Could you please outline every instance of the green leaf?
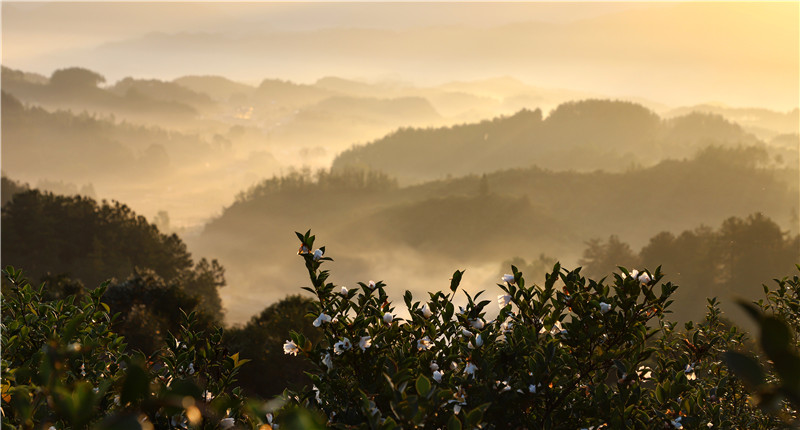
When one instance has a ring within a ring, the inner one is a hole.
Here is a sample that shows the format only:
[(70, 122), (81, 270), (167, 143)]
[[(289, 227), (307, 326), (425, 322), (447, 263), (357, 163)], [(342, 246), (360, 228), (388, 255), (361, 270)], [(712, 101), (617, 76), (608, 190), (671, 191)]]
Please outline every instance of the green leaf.
[(770, 357), (773, 362), (774, 368), (781, 380), (783, 387), (790, 392), (799, 397), (797, 401), (800, 401), (800, 357), (794, 352), (788, 349), (786, 349)]
[(461, 271), (457, 270), (453, 275), (451, 279), (450, 289), (452, 292), (456, 291), (461, 281), (464, 271)]
[(417, 392), (421, 397), (426, 397), (429, 393), (431, 388), (431, 384), (429, 380), (424, 375), (420, 375), (416, 380), (415, 384)]
[(447, 429), (450, 430), (460, 430), (462, 429), (462, 425), (460, 420), (455, 416), (457, 415), (451, 415), (451, 416), (447, 423)]
[(660, 384), (656, 387), (655, 393), (656, 399), (660, 404), (663, 404), (666, 394), (664, 387)]
[(772, 357), (779, 354), (788, 348), (791, 340), (791, 333), (785, 322), (778, 318), (773, 316), (762, 318), (761, 325), (761, 343), (764, 350), (768, 356)]
[(381, 429), (390, 430), (397, 428), (397, 424), (396, 423), (392, 417), (388, 417), (381, 427)]
[(728, 351), (723, 354), (727, 366), (739, 377), (752, 388), (757, 387), (764, 383), (765, 377), (763, 370), (756, 360), (743, 354), (732, 351)]
[(476, 428), (481, 422), (483, 418), (484, 411), (491, 405), (488, 403), (477, 407), (471, 410), (466, 416), (466, 420), (468, 427), (472, 428)]
[(124, 383), (123, 384), (120, 400), (123, 405), (129, 402), (133, 403), (140, 399), (144, 398), (148, 395), (149, 387), (149, 379), (147, 374), (143, 367), (137, 363), (129, 362)]

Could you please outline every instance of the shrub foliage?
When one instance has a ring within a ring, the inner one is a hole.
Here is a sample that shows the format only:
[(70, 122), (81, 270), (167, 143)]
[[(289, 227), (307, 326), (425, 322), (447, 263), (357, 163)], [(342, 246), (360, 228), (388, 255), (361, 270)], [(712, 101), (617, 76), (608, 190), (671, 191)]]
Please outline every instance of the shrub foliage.
[[(230, 345), (245, 346), (247, 337), (264, 338), (285, 330), (286, 321), (273, 319), (273, 314), (285, 315), (299, 326), (283, 344), (283, 353), (306, 370), (312, 385), (269, 400), (247, 397), (236, 381), (241, 367), (250, 360), (226, 348), (224, 331), (200, 322), (196, 313), (185, 314), (163, 335), (163, 346), (148, 355), (128, 348), (127, 340), (112, 330), (118, 316), (103, 300), (106, 284), (83, 295), (45, 300), (44, 287), (34, 288), (12, 267), (3, 271), (2, 322), (2, 424), (14, 429), (87, 428), (104, 429), (269, 428), (485, 428), (779, 428), (798, 424), (800, 366), (797, 332), (799, 277), (779, 279), (775, 290), (764, 287), (766, 299), (744, 304), (761, 328), (759, 345), (748, 341), (745, 334), (722, 318), (715, 299), (708, 299), (706, 319), (679, 327), (668, 319), (676, 286), (664, 280), (660, 267), (651, 272), (623, 269), (609, 278), (594, 281), (556, 264), (541, 285), (529, 283), (514, 265), (498, 285), (500, 295), (471, 294), (459, 288), (464, 271), (455, 271), (448, 287), (419, 300), (406, 291), (402, 311), (389, 300), (390, 287), (381, 282), (362, 283), (351, 289), (334, 285), (323, 265), (330, 261), (324, 247), (314, 248), (314, 235), (300, 233), (300, 254), (308, 272), (315, 301), (297, 298), (265, 313), (239, 332)], [(276, 340), (272, 339), (250, 375), (271, 365)], [(301, 310), (311, 309), (305, 317), (314, 329), (302, 326)], [(248, 352), (257, 357), (260, 347), (252, 347)]]
[[(637, 272), (623, 269), (608, 280), (594, 281), (557, 265), (541, 285), (529, 284), (515, 266), (498, 286), (502, 295), (483, 300), (484, 292), (466, 296), (466, 307), (453, 305), (463, 272), (455, 271), (448, 290), (432, 293), (423, 301), (415, 300), (410, 292), (404, 293), (405, 319), (388, 300), (387, 286), (380, 282), (361, 283), (357, 289), (344, 290), (329, 282), (324, 246), (314, 250), (314, 235), (300, 234), (302, 256), (313, 286), (305, 288), (317, 296), (316, 307), (310, 316), (325, 335), (315, 344), (297, 333), (285, 345), (286, 353), (302, 355), (317, 365), (312, 389), (300, 395), (302, 406), (321, 411), (335, 428), (614, 428), (773, 428), (797, 419), (797, 413), (779, 396), (774, 405), (783, 415), (767, 415), (754, 405), (741, 379), (724, 363), (724, 352), (746, 349), (744, 334), (723, 321), (715, 299), (709, 299), (706, 319), (700, 324), (688, 323), (680, 329), (666, 318), (677, 286), (663, 281), (661, 270)], [(780, 281), (782, 290), (798, 289), (797, 279)], [(488, 317), (491, 306), (500, 306), (495, 318)]]

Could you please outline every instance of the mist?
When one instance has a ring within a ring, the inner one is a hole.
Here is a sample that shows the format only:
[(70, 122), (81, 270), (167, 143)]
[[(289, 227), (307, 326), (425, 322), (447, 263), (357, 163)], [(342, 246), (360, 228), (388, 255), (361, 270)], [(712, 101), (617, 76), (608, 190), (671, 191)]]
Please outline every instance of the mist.
[[(663, 270), (701, 295), (701, 283), (667, 245), (657, 248), (668, 235), (709, 242), (741, 231), (773, 232), (774, 266), (753, 262), (743, 270), (755, 280), (785, 276), (798, 261), (800, 224), (800, 83), (798, 3), (38, 3), (2, 2), (2, 171), (5, 178), (46, 191), (123, 202), (166, 233), (177, 233), (194, 256), (219, 259), (228, 284), (219, 290), (228, 324), (239, 324), (308, 283), (294, 233), (311, 229), (332, 259), (332, 282), (349, 288), (370, 280), (387, 282), (395, 301), (408, 289), (418, 295), (447, 288), (454, 270), (466, 270), (462, 286), (472, 294), (485, 289), (490, 300), (510, 263), (527, 266), (526, 278), (540, 284), (555, 260), (567, 267), (583, 265), (591, 276), (607, 276), (620, 265), (660, 264), (649, 259), (653, 254), (668, 260)], [(760, 285), (744, 285), (719, 275), (724, 304)], [(682, 318), (695, 318), (700, 311), (687, 292)]]

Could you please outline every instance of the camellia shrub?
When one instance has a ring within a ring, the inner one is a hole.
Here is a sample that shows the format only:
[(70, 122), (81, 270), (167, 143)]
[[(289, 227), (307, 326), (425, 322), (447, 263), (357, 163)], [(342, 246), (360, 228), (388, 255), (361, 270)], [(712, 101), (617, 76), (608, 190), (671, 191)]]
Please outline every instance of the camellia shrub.
[[(329, 260), (324, 247), (314, 248), (315, 236), (297, 233), (312, 286), (304, 288), (317, 297), (311, 317), (324, 334), (316, 344), (297, 332), (284, 345), (284, 353), (304, 357), (316, 366), (310, 375), (314, 385), (306, 392), (286, 394), (298, 405), (322, 413), (332, 428), (545, 428), (611, 428), (774, 428), (786, 425), (788, 417), (765, 413), (753, 403), (740, 378), (730, 371), (723, 358), (726, 351), (747, 349), (744, 334), (723, 321), (715, 299), (709, 299), (707, 318), (701, 324), (686, 323), (681, 329), (667, 319), (676, 285), (664, 281), (659, 267), (654, 272), (622, 269), (610, 279), (592, 280), (556, 265), (542, 286), (529, 283), (514, 266), (498, 285), (498, 294), (458, 292), (463, 272), (455, 271), (447, 290), (431, 293), (423, 300), (416, 300), (408, 290), (403, 296), (408, 318), (403, 318), (388, 298), (388, 286), (381, 282), (360, 283), (357, 288), (338, 287), (329, 281), (329, 272), (321, 268)], [(457, 307), (453, 302), (458, 293), (466, 296), (466, 307)], [(495, 318), (486, 317), (492, 306), (499, 306)], [(777, 406), (791, 412), (788, 402)]]
[[(715, 299), (709, 299), (704, 321), (678, 326), (667, 318), (676, 286), (664, 281), (661, 270), (621, 270), (608, 279), (592, 280), (556, 265), (541, 285), (529, 283), (513, 265), (492, 294), (458, 291), (463, 271), (454, 272), (448, 288), (416, 300), (409, 291), (403, 295), (405, 310), (401, 313), (389, 300), (390, 287), (381, 282), (367, 282), (350, 289), (330, 283), (325, 247), (314, 248), (315, 236), (300, 233), (300, 254), (310, 277), (311, 311), (306, 317), (319, 332), (307, 336), (293, 331), (282, 352), (304, 362), (313, 385), (270, 401), (247, 398), (237, 384), (240, 369), (248, 360), (225, 348), (223, 330), (202, 324), (195, 313), (183, 313), (176, 331), (164, 334), (165, 345), (150, 355), (128, 348), (125, 338), (112, 331), (117, 315), (102, 301), (107, 284), (80, 296), (46, 298), (44, 286), (36, 288), (11, 266), (3, 271), (2, 300), (2, 426), (14, 429), (305, 429), (336, 428), (349, 429), (438, 428), (529, 429), (637, 429), (782, 428), (797, 425), (800, 390), (800, 357), (797, 352), (800, 278), (778, 280), (775, 290), (765, 287), (766, 299), (745, 305), (760, 327), (759, 345), (747, 340), (744, 334), (723, 319)], [(459, 294), (467, 300), (463, 307), (453, 304)]]
[(73, 296), (53, 301), (44, 301), (44, 286), (34, 288), (17, 269), (9, 267), (3, 271), (2, 308), (2, 427), (12, 429), (219, 429), (228, 429), (238, 425), (253, 428), (270, 423), (271, 417), (261, 403), (245, 400), (235, 381), (239, 368), (247, 361), (234, 354), (229, 354), (222, 344), (222, 328), (208, 332), (198, 323), (196, 313), (184, 314), (179, 330), (166, 336), (166, 346), (149, 356), (137, 351), (128, 351), (125, 339), (110, 329), (118, 315), (110, 315), (108, 306), (100, 300), (107, 289), (107, 283), (79, 299)]

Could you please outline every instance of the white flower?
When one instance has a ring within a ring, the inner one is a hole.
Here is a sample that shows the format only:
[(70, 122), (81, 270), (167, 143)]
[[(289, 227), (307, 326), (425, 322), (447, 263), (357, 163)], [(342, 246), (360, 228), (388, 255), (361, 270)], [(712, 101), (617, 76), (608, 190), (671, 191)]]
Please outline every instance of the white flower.
[(207, 391), (204, 391), (202, 396), (204, 401), (206, 402), (210, 402), (214, 397), (211, 392)]
[[(556, 321), (555, 323), (549, 332), (551, 336), (554, 336), (559, 334), (563, 336), (567, 335), (568, 331), (562, 327), (560, 321)], [(547, 332), (543, 326), (538, 333), (543, 333)]]
[(465, 313), (467, 311), (461, 306), (459, 306), (459, 309), (458, 314), (460, 315)]
[(710, 422), (705, 425), (709, 428), (710, 428), (714, 426), (715, 425), (711, 422)]
[(376, 283), (372, 280), (371, 279), (368, 283), (369, 288), (371, 289), (375, 289), (376, 287)]
[(279, 425), (275, 423), (273, 423), (273, 414), (271, 413), (267, 413), (265, 417), (266, 417), (268, 425), (269, 425), (272, 430), (276, 430), (279, 429)]
[(439, 369), (439, 367), (436, 361), (432, 361), (430, 365), (431, 372), (432, 371), (440, 370)]
[(343, 296), (347, 296), (348, 292), (348, 291), (347, 287), (343, 286), (341, 288), (341, 293), (339, 293)]
[(315, 393), (315, 399), (317, 403), (321, 403), (320, 394), (319, 388), (314, 385), (312, 385), (312, 389)]
[(498, 304), (501, 309), (508, 305), (511, 301), (512, 299), (511, 295), (504, 294), (506, 295), (498, 295), (497, 300), (498, 300)]
[(359, 342), (359, 348), (363, 351), (368, 348), (372, 345), (371, 337), (369, 336), (361, 336)]
[(504, 274), (502, 277), (502, 281), (505, 282), (509, 284), (513, 284), (515, 283), (515, 279), (514, 275), (510, 274)]
[(529, 392), (533, 394), (534, 394), (537, 392), (537, 388), (542, 386), (541, 385), (540, 383), (535, 385), (534, 384), (530, 384), (528, 388)]
[(634, 269), (634, 270), (630, 272), (631, 277), (635, 280), (638, 279), (639, 271)]
[(227, 418), (223, 418), (220, 422), (220, 427), (223, 429), (229, 429), (233, 427), (235, 423), (235, 422), (234, 418), (229, 417)]
[(514, 323), (512, 319), (508, 319), (502, 323), (500, 327), (503, 332), (506, 333), (510, 331), (513, 327)]
[(393, 315), (392, 314), (387, 312), (383, 316), (383, 320), (386, 324), (390, 324), (391, 323), (393, 319)]
[(682, 417), (679, 417), (674, 420), (671, 421), (672, 426), (677, 429), (682, 429), (683, 427), (683, 425), (681, 423)]
[(429, 350), (433, 345), (433, 344), (427, 335), (417, 341), (417, 346), (418, 350)]
[(471, 349), (477, 348), (482, 346), (483, 344), (483, 340), (481, 334), (477, 334), (475, 338), (474, 343), (471, 341), (468, 346)]
[(443, 376), (444, 372), (439, 370), (435, 370), (434, 372), (433, 370), (433, 379), (438, 383), (440, 383)]
[(644, 272), (640, 274), (638, 278), (638, 281), (643, 284), (647, 284), (651, 282), (651, 280), (652, 280), (650, 276), (647, 272)]
[(462, 328), (461, 334), (466, 337), (472, 337), (473, 335), (474, 334), (465, 328)]
[(685, 368), (684, 372), (688, 380), (696, 380), (696, 375), (694, 370), (694, 366), (691, 364), (687, 364), (686, 368)]
[(464, 373), (470, 375), (474, 375), (474, 373), (477, 369), (477, 366), (472, 363), (467, 363), (467, 364), (465, 367)]
[(189, 374), (193, 374), (195, 373), (195, 369), (193, 363), (190, 363), (189, 365), (188, 372)]
[(316, 327), (320, 327), (323, 322), (331, 322), (331, 317), (323, 313), (321, 313), (318, 317), (312, 324)]
[(606, 313), (611, 310), (611, 305), (607, 303), (603, 302), (601, 302), (599, 306), (602, 313)]
[(471, 326), (475, 329), (477, 330), (481, 330), (484, 326), (485, 324), (480, 318), (470, 321)]
[(508, 383), (508, 381), (504, 381), (496, 380), (495, 383), (495, 388), (500, 389), (501, 392), (511, 391), (511, 388)]
[(644, 379), (650, 379), (652, 375), (652, 372), (650, 368), (645, 366), (640, 366), (637, 371), (637, 375), (641, 378)]
[(323, 357), (322, 360), (323, 364), (327, 366), (330, 371), (333, 367), (333, 364), (332, 359), (330, 353), (326, 353)]
[(421, 310), (420, 310), (424, 318), (430, 318), (433, 314), (426, 303), (422, 306)]
[(341, 355), (344, 352), (352, 348), (352, 345), (348, 338), (342, 338), (344, 339), (334, 344), (334, 351), (337, 355)]
[(454, 400), (449, 400), (447, 404), (455, 404), (454, 409), (454, 413), (457, 414), (460, 412), (462, 406), (466, 406), (466, 394), (462, 387), (458, 387), (457, 392), (453, 394)]

